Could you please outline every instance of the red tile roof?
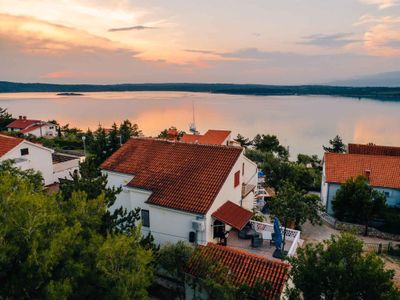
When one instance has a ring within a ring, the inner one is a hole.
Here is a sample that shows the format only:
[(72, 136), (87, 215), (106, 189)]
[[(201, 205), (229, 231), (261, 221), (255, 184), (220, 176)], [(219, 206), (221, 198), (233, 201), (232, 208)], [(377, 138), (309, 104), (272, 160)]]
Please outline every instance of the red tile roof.
[(233, 227), (241, 231), (247, 223), (248, 223), (252, 216), (252, 212), (249, 211), (230, 201), (227, 201), (212, 214), (212, 216), (220, 221)]
[(152, 204), (195, 213), (205, 214), (212, 204), (243, 149), (234, 147), (210, 145), (202, 145), (143, 138), (131, 138), (100, 166), (105, 170), (135, 175), (128, 186), (153, 192), (146, 202)]
[(366, 171), (370, 171), (369, 180), (371, 185), (377, 187), (400, 188), (400, 156), (394, 156), (370, 155), (356, 154), (325, 153), (324, 159), (325, 163), (326, 182), (343, 183), (351, 177), (355, 178), (360, 175), (366, 175)]
[(40, 125), (34, 125), (21, 130), (20, 132), (24, 134), (32, 131), (39, 128), (44, 127), (44, 124)]
[(265, 291), (265, 299), (278, 299), (288, 278), (288, 274), (290, 266), (289, 264), (282, 262), (269, 260), (264, 257), (253, 254), (228, 247), (216, 245), (208, 242), (207, 246), (198, 246), (194, 254), (189, 262), (187, 273), (195, 277), (200, 275), (199, 271), (204, 264), (204, 260), (217, 263), (228, 270), (225, 278), (230, 278), (233, 285), (238, 286), (242, 284), (246, 284), (252, 287), (258, 282), (268, 282), (272, 287)]
[(10, 151), (18, 145), (24, 140), (19, 138), (18, 138), (0, 134), (0, 157), (1, 157)]
[(348, 153), (351, 154), (356, 154), (377, 155), (396, 156), (400, 156), (400, 147), (389, 146), (385, 146), (370, 144), (350, 144), (352, 143), (348, 144)]
[(40, 120), (36, 120), (22, 119), (17, 119), (7, 125), (7, 128), (21, 129), (25, 129), (27, 127), (35, 124), (41, 122)]
[(231, 131), (223, 130), (209, 130), (203, 135), (192, 135), (186, 134), (182, 136), (181, 141), (185, 142), (194, 143), (204, 144), (217, 145), (222, 145), (227, 138), (228, 138), (231, 133)]
[(180, 141), (190, 143), (198, 143), (199, 141), (203, 136), (204, 135), (197, 134), (193, 135), (195, 134), (186, 134), (181, 137)]

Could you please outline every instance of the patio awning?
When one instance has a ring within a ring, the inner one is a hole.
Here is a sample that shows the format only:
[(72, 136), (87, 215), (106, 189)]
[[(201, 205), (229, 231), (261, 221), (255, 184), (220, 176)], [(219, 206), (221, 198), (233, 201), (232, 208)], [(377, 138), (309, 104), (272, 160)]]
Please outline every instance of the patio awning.
[(212, 217), (224, 223), (233, 227), (238, 230), (242, 230), (244, 227), (250, 220), (253, 214), (249, 211), (230, 201), (227, 201), (212, 214)]

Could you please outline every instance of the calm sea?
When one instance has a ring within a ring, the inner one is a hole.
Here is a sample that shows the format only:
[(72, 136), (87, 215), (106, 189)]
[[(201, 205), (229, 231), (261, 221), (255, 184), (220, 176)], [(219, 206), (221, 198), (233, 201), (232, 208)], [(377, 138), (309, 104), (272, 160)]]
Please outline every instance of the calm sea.
[(373, 143), (400, 146), (400, 102), (385, 102), (325, 96), (252, 96), (175, 92), (108, 92), (106, 93), (87, 93), (83, 96), (58, 96), (53, 93), (34, 93), (0, 94), (0, 107), (7, 108), (14, 116), (25, 115), (29, 118), (47, 120), (54, 119), (63, 124), (69, 123), (73, 127), (96, 129), (99, 123), (106, 128), (125, 119), (136, 122), (147, 136), (155, 136), (163, 129), (172, 126), (188, 131), (188, 125), (192, 120), (193, 105), (195, 112), (195, 120), (199, 131), (203, 132), (209, 129), (230, 129), (236, 137), (238, 133), (252, 138), (257, 133), (276, 134), (284, 145), (290, 146), (290, 152), (293, 157), (299, 153), (322, 155), (322, 145), (337, 134), (341, 135), (345, 142)]

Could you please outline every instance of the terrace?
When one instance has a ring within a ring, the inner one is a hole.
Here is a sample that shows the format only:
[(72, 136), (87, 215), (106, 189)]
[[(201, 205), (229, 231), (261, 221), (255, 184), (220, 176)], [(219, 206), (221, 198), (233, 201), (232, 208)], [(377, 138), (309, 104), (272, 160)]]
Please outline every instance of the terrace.
[[(273, 254), (276, 248), (275, 245), (270, 243), (271, 238), (264, 239), (262, 243), (259, 247), (252, 247), (251, 243), (251, 239), (241, 239), (238, 234), (239, 232), (238, 230), (232, 229), (229, 233), (227, 240), (227, 246), (262, 256), (264, 256), (269, 259), (274, 259)], [(293, 256), (295, 253), (300, 241), (300, 231), (287, 228), (286, 231), (285, 245), (284, 248), (288, 256)], [(268, 223), (264, 223), (251, 220), (250, 223), (252, 228), (258, 233), (265, 237), (271, 237), (274, 230), (273, 224)], [(281, 229), (282, 237), (283, 235), (284, 229), (282, 226)]]

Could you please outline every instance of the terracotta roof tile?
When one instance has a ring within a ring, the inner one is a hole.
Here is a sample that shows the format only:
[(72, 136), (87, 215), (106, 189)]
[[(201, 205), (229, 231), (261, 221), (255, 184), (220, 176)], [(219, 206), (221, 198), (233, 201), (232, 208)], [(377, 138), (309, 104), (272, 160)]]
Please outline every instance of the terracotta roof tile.
[(199, 141), (203, 136), (204, 135), (196, 134), (185, 134), (181, 137), (180, 141), (190, 143), (198, 143)]
[(22, 119), (17, 119), (7, 125), (7, 128), (24, 129), (27, 127), (35, 124), (41, 122), (40, 120), (36, 120)]
[(23, 141), (23, 139), (9, 136), (0, 134), (0, 157), (4, 155), (10, 151), (18, 145)]
[(33, 125), (21, 130), (20, 132), (24, 134), (32, 131), (39, 128), (44, 127), (44, 124), (40, 125)]
[(348, 144), (348, 153), (351, 154), (355, 154), (376, 155), (396, 156), (400, 156), (400, 147), (389, 146), (385, 146), (370, 144), (350, 144), (352, 143)]
[(252, 212), (249, 211), (230, 201), (227, 201), (212, 214), (212, 218), (213, 217), (241, 231), (247, 223), (248, 223), (252, 216)]
[(208, 243), (207, 246), (198, 246), (194, 254), (190, 260), (187, 273), (193, 276), (198, 276), (198, 271), (204, 261), (203, 258), (219, 263), (223, 266), (228, 268), (229, 272), (227, 276), (231, 276), (232, 283), (236, 286), (243, 284), (247, 284), (252, 287), (259, 281), (268, 281), (272, 288), (265, 292), (265, 299), (275, 299), (279, 297), (283, 290), (286, 280), (287, 282), (290, 265), (283, 262), (268, 260), (267, 258), (256, 255), (228, 247), (217, 245), (212, 243)]
[(231, 131), (223, 130), (209, 130), (203, 135), (192, 135), (186, 134), (182, 136), (181, 141), (185, 142), (194, 143), (204, 144), (215, 145), (222, 145), (223, 142), (228, 138), (231, 133)]
[(103, 163), (101, 167), (106, 170), (135, 175), (128, 186), (151, 191), (151, 196), (147, 199), (148, 203), (195, 213), (206, 214), (242, 151), (243, 150), (235, 147), (202, 145), (143, 138), (132, 138)]
[(366, 175), (366, 170), (370, 171), (369, 180), (371, 185), (377, 187), (400, 188), (400, 156), (394, 156), (370, 155), (356, 154), (325, 153), (324, 159), (325, 163), (326, 182), (343, 183), (351, 177), (355, 178), (360, 175)]

